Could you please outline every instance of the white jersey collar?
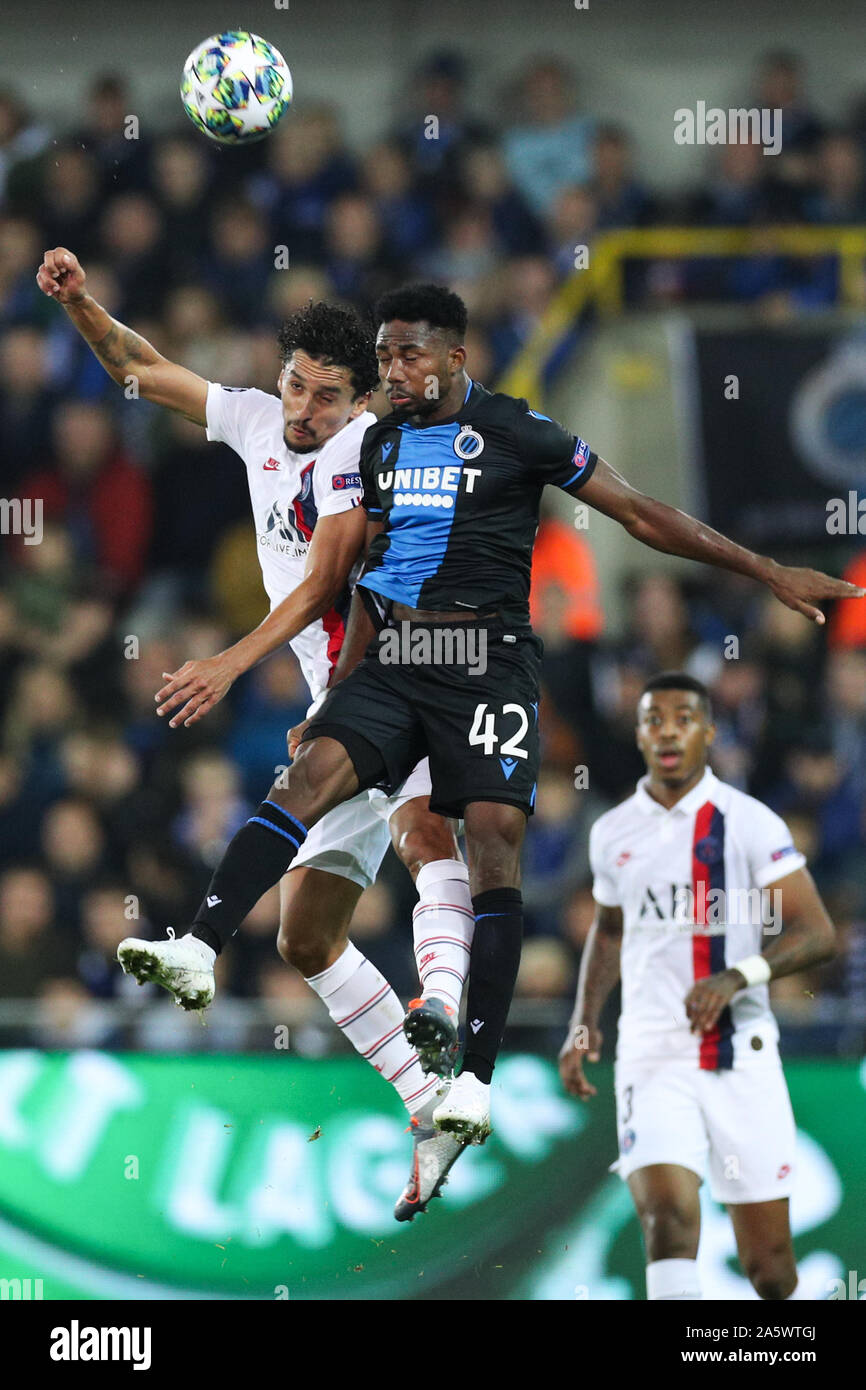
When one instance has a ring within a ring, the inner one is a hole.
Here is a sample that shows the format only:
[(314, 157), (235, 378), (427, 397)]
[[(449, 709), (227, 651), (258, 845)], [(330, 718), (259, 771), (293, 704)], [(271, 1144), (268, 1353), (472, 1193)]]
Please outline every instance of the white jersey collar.
[(689, 792), (670, 808), (665, 807), (651, 796), (647, 790), (649, 773), (639, 780), (636, 790), (636, 803), (640, 810), (647, 814), (662, 816), (678, 813), (687, 816), (691, 815), (708, 799), (712, 799), (718, 779), (708, 766), (702, 778)]

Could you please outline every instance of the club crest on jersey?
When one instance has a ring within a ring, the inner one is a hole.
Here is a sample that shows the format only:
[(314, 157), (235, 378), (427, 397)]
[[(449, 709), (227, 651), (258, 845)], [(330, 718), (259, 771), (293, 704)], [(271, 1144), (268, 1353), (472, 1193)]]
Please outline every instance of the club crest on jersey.
[(722, 843), (716, 836), (706, 836), (695, 844), (694, 849), (695, 856), (701, 863), (709, 865), (720, 862), (723, 856)]
[(302, 473), (300, 489), (295, 500), (304, 501), (309, 495), (311, 491), (313, 478), (312, 477), (313, 471), (312, 466)]
[(453, 450), (458, 457), (464, 460), (477, 458), (484, 449), (484, 441), (482, 436), (468, 425), (463, 425), (453, 441)]

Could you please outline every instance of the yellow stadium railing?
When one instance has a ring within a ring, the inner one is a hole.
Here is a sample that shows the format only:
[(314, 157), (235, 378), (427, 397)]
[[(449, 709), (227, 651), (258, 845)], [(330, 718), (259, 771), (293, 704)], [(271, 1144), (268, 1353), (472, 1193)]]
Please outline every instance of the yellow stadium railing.
[(593, 305), (599, 313), (607, 317), (621, 313), (625, 306), (625, 265), (629, 259), (660, 260), (755, 257), (774, 255), (809, 257), (831, 255), (838, 258), (840, 269), (838, 303), (847, 306), (862, 306), (866, 297), (864, 266), (866, 262), (866, 226), (823, 227), (791, 225), (741, 228), (701, 228), (667, 227), (615, 231), (604, 234), (591, 243), (587, 267), (576, 271), (561, 285), (527, 343), (509, 366), (497, 388), (507, 393), (539, 402), (543, 394), (541, 384), (545, 365), (559, 342), (587, 307)]

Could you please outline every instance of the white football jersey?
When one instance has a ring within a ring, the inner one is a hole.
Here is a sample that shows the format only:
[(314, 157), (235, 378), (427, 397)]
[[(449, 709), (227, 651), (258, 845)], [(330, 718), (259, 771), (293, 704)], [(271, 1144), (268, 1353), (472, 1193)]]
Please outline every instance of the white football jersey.
[(765, 1049), (775, 1053), (778, 1030), (769, 1006), (767, 985), (753, 987), (737, 993), (710, 1034), (692, 1034), (683, 1003), (695, 980), (721, 971), (744, 957), (760, 953), (768, 935), (782, 929), (780, 906), (761, 890), (806, 864), (783, 820), (758, 800), (722, 782), (708, 768), (700, 782), (669, 811), (648, 794), (644, 777), (631, 797), (599, 818), (591, 829), (589, 846), (594, 898), (602, 905), (623, 909), (623, 933), (621, 953), (622, 1004), (617, 1051), (618, 1060), (691, 1056), (700, 1068), (715, 1070), (767, 1060)]
[[(256, 533), (258, 558), (271, 609), (279, 605), (303, 580), (308, 549), (317, 519), (360, 506), (363, 493), (359, 466), (360, 446), (365, 432), (377, 417), (366, 411), (329, 439), (317, 454), (296, 454), (285, 445), (281, 399), (255, 388), (232, 388), (209, 382), (206, 408), (208, 440), (227, 443), (245, 462)], [(344, 637), (349, 597), (348, 589), (329, 612), (303, 630), (291, 643), (314, 698), (324, 691)]]

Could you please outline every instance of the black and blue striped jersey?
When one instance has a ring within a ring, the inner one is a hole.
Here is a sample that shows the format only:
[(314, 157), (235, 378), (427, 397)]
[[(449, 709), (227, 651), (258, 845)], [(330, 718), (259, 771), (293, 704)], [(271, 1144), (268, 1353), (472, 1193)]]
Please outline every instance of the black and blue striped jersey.
[(543, 488), (548, 483), (575, 491), (589, 479), (598, 460), (585, 442), (550, 419), (531, 410), (526, 400), (491, 392), (471, 381), (462, 409), (452, 419), (418, 428), (392, 414), (368, 427), (362, 443), (360, 461), (365, 507), (371, 520), (384, 520), (384, 529), (374, 538), (361, 584), (381, 596), (422, 610), (496, 610), (510, 623), (528, 626), (531, 561)]

